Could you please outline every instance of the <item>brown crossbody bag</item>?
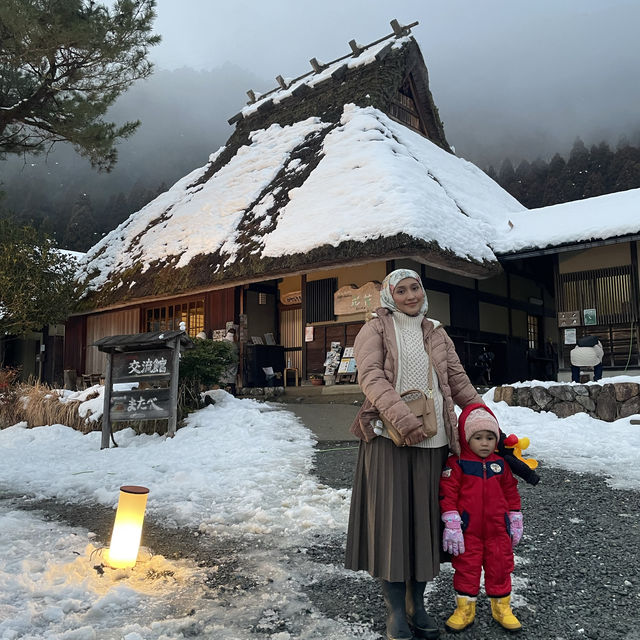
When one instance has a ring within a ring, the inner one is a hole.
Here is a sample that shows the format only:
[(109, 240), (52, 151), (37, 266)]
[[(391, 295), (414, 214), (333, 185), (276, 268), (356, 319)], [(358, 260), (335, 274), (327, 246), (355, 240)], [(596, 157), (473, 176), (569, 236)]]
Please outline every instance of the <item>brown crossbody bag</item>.
[[(431, 342), (428, 338), (427, 345), (427, 353), (429, 362), (428, 379), (428, 387), (427, 394), (417, 389), (408, 390), (400, 394), (400, 396), (408, 406), (411, 412), (415, 414), (421, 421), (421, 429), (426, 438), (434, 436), (437, 432), (437, 421), (435, 409), (433, 386), (433, 371), (431, 355)], [(390, 437), (396, 446), (405, 446), (404, 438), (391, 422), (381, 412), (380, 417)], [(408, 400), (404, 398), (411, 396), (417, 396)]]

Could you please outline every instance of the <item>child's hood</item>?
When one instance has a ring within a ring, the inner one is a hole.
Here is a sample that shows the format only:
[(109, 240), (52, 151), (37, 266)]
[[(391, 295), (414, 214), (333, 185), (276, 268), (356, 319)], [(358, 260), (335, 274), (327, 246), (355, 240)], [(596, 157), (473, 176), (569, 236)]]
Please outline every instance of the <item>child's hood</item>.
[(480, 459), (471, 449), (465, 435), (465, 423), (467, 418), (471, 412), (477, 409), (485, 410), (498, 421), (494, 413), (484, 403), (473, 403), (466, 406), (461, 413), (458, 420), (458, 430), (461, 452), (461, 456), (469, 457), (469, 456), (475, 459)]

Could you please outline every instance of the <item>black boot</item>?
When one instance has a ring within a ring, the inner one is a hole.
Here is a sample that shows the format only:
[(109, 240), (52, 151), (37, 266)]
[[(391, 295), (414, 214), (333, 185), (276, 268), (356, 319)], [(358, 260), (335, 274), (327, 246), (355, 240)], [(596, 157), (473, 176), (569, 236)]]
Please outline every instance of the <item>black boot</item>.
[(414, 633), (417, 638), (425, 638), (430, 640), (437, 639), (439, 635), (438, 625), (435, 619), (426, 612), (424, 606), (424, 594), (426, 582), (407, 581), (406, 586), (406, 611), (409, 624)]
[(386, 624), (386, 632), (388, 640), (412, 640), (413, 636), (409, 627), (406, 616), (405, 599), (405, 594), (406, 590), (404, 582), (390, 582), (385, 580), (381, 580), (384, 599), (387, 611)]

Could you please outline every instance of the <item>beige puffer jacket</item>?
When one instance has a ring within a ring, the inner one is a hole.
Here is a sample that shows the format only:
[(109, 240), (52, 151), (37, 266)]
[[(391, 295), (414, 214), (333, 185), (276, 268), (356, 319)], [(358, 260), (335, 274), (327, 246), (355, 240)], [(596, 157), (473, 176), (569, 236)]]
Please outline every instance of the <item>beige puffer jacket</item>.
[[(395, 389), (398, 352), (394, 325), (391, 312), (385, 308), (376, 309), (377, 316), (364, 325), (356, 337), (354, 352), (358, 370), (359, 383), (365, 395), (365, 400), (349, 432), (368, 443), (376, 436), (370, 423), (382, 412), (405, 437), (406, 444), (415, 444), (424, 439), (418, 418), (412, 413)], [(444, 401), (444, 420), (451, 451), (458, 455), (460, 450), (454, 402), (462, 408), (471, 403), (482, 403), (481, 398), (471, 383), (457, 355), (453, 343), (441, 325), (425, 317), (422, 324), (426, 348), (427, 340), (431, 339), (431, 355)]]
[(571, 365), (582, 367), (592, 367), (601, 363), (604, 355), (602, 344), (598, 341), (596, 345), (592, 347), (587, 347), (575, 346), (570, 353), (570, 359)]

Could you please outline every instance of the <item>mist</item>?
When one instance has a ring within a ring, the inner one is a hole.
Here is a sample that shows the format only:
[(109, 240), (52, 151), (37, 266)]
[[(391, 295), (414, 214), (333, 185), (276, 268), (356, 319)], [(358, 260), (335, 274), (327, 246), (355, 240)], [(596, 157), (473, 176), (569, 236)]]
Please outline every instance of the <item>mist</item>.
[(540, 0), (534, 4), (503, 0), (399, 0), (392, 5), (371, 0), (326, 0), (322, 5), (300, 0), (237, 1), (230, 4), (212, 0), (158, 0), (155, 30), (164, 39), (149, 55), (156, 67), (153, 75), (124, 94), (106, 116), (116, 122), (141, 119), (139, 131), (118, 146), (118, 164), (109, 175), (96, 172), (67, 145), (59, 144), (48, 155), (0, 161), (0, 188), (7, 193), (1, 205), (24, 219), (51, 220), (49, 228), (61, 238), (68, 220), (81, 205), (93, 211), (96, 218), (95, 240), (189, 172), (203, 165), (233, 132), (227, 121), (247, 103), (247, 89), (263, 93), (276, 87), (276, 75), (291, 79), (309, 71), (312, 56), (325, 63), (349, 53), (350, 39), (365, 45), (391, 33), (390, 20), (396, 18), (401, 24), (420, 23), (411, 30), (420, 45), (429, 73), (431, 89), (448, 139), (458, 154), (486, 170), (499, 167), (503, 160), (549, 160), (556, 152), (566, 157), (578, 136), (588, 146), (604, 141), (615, 147), (622, 137), (640, 141), (640, 77), (639, 2), (606, 0)]
[[(412, 32), (421, 47), (430, 74), (431, 88), (450, 142), (456, 147), (457, 153), (482, 166), (499, 163), (506, 155), (514, 160), (544, 158), (569, 150), (577, 136), (588, 144), (604, 140), (615, 146), (620, 137), (640, 130), (640, 78), (638, 73), (640, 2), (601, 0), (539, 0), (533, 4), (506, 0), (400, 0), (390, 4), (372, 0), (326, 1), (320, 4), (296, 0), (242, 1), (226, 3), (197, 0), (177, 3), (172, 0), (158, 0), (156, 27), (164, 40), (151, 54), (159, 68), (178, 68), (185, 65), (208, 70), (229, 61), (263, 79), (259, 86), (243, 88), (263, 91), (276, 87), (275, 76), (295, 77), (310, 70), (309, 58), (328, 61), (348, 53), (351, 38), (364, 45), (392, 32), (388, 22), (395, 17), (403, 24), (419, 22)], [(247, 97), (242, 91), (237, 100), (243, 104)]]

